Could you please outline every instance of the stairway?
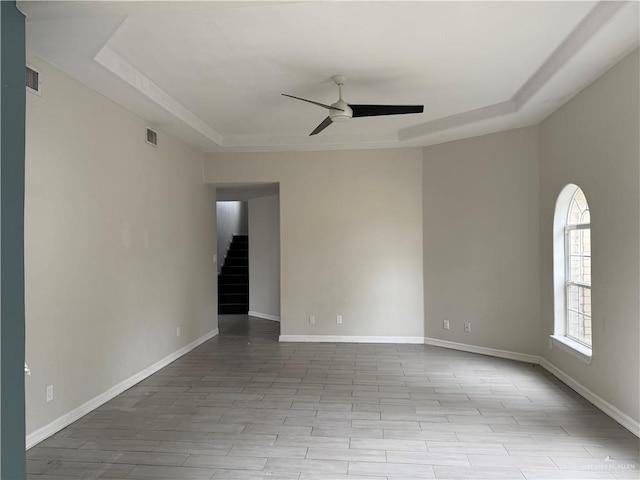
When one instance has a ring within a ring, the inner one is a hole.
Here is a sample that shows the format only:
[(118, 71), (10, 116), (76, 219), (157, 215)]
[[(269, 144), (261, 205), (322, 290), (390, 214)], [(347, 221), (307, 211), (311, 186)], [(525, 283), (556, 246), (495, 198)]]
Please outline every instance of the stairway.
[(248, 242), (248, 235), (234, 235), (230, 245), (218, 278), (218, 314), (247, 314), (249, 309)]

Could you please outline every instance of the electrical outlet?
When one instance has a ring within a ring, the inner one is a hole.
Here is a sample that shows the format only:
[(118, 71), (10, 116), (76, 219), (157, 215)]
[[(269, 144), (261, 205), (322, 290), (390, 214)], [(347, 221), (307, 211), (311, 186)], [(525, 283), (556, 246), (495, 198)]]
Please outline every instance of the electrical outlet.
[(449, 320), (443, 320), (443, 329), (448, 330), (450, 329), (450, 324)]
[(315, 324), (316, 319), (315, 315), (310, 315), (309, 318), (309, 324), (311, 324), (311, 325)]
[(179, 337), (181, 336), (181, 328), (178, 326), (176, 329), (176, 336)]
[(46, 402), (49, 402), (53, 400), (53, 394), (54, 396), (53, 389), (53, 385), (48, 385), (46, 388)]
[(465, 322), (464, 325), (464, 332), (466, 333), (470, 333), (471, 331), (471, 323), (469, 322)]
[(337, 324), (342, 324), (343, 317), (341, 316), (343, 315), (337, 315), (336, 320)]

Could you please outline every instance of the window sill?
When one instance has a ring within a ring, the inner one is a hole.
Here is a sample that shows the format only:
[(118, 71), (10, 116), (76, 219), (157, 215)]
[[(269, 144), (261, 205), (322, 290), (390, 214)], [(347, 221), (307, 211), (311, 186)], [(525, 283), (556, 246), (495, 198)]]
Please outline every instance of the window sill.
[(592, 349), (563, 336), (551, 335), (550, 338), (551, 340), (550, 345), (553, 349), (554, 346), (566, 352), (588, 365), (592, 363)]

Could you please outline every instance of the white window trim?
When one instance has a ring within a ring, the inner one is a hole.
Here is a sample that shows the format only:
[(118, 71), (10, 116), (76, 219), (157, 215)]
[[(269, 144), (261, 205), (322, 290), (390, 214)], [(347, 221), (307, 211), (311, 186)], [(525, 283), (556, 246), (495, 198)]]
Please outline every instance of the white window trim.
[(573, 184), (568, 184), (561, 191), (556, 202), (554, 216), (553, 235), (553, 266), (554, 288), (554, 328), (553, 333), (550, 337), (550, 348), (556, 346), (587, 364), (590, 364), (593, 356), (593, 348), (572, 339), (566, 336), (567, 308), (566, 289), (568, 276), (566, 259), (568, 255), (567, 250), (566, 234), (571, 229), (590, 228), (590, 224), (573, 225), (567, 228), (567, 212), (574, 194), (579, 187)]
[(550, 343), (551, 347), (556, 346), (561, 350), (566, 352), (588, 365), (591, 364), (593, 357), (591, 348), (572, 339), (570, 337), (557, 335), (550, 335)]

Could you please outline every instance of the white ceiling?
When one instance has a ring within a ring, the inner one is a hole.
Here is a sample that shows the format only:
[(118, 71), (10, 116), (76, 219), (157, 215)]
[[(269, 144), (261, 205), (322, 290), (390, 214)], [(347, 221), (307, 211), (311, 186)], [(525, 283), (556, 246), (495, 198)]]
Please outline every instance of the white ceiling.
[[(408, 146), (425, 145), (538, 123), (638, 45), (638, 2), (308, 2), (29, 2), (18, 2), (27, 19), (27, 49), (159, 127), (206, 151), (244, 151)], [(342, 93), (348, 103), (425, 104), (424, 114), (352, 119), (329, 127), (318, 136), (307, 136), (328, 114), (322, 108), (281, 96), (282, 92), (330, 104), (337, 100), (337, 89), (329, 77), (344, 73), (350, 78)]]

